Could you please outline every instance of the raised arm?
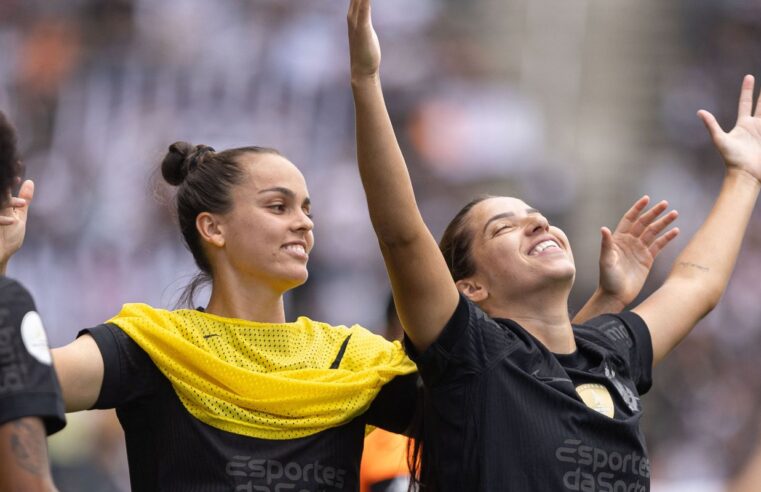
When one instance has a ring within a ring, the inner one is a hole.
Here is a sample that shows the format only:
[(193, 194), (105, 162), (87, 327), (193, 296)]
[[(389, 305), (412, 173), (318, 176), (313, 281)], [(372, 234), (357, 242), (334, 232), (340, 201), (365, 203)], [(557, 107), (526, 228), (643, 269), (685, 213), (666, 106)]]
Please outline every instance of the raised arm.
[(761, 111), (752, 112), (754, 80), (749, 74), (743, 79), (736, 125), (728, 134), (724, 132), (711, 114), (703, 110), (697, 112), (708, 129), (714, 143), (725, 161), (726, 171), (721, 189), (713, 207), (705, 221), (678, 257), (670, 273), (662, 286), (634, 310), (642, 317), (649, 327), (653, 344), (654, 364), (663, 359), (718, 302), (726, 287), (736, 261), (744, 234), (761, 188)]
[(352, 0), (349, 7), (348, 20), (351, 66), (351, 81), (355, 104), (357, 153), (360, 174), (367, 198), (371, 221), (376, 232), (389, 276), (398, 312), (407, 335), (418, 350), (424, 350), (435, 341), (444, 326), (454, 312), (458, 302), (458, 292), (435, 240), (425, 224), (418, 209), (409, 175), (386, 108), (381, 88), (379, 70), (381, 55), (378, 39), (372, 26), (370, 0)]
[(660, 202), (644, 213), (650, 198), (645, 195), (633, 204), (621, 219), (612, 233), (606, 226), (601, 229), (602, 241), (599, 265), (600, 276), (597, 290), (589, 300), (573, 319), (573, 323), (582, 323), (601, 314), (620, 312), (634, 300), (641, 290), (656, 258), (662, 249), (679, 234), (678, 228), (673, 228), (661, 234), (679, 215), (673, 210), (659, 218), (669, 205), (665, 200)]

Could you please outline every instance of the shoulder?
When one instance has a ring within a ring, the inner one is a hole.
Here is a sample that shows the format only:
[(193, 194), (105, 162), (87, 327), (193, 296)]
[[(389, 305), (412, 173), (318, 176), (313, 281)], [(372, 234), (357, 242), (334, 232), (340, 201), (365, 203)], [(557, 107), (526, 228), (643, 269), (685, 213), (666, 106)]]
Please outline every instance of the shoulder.
[(619, 349), (623, 348), (630, 349), (646, 338), (649, 342), (649, 332), (645, 323), (635, 312), (623, 312), (622, 313), (601, 315), (588, 321), (582, 325), (574, 325), (574, 331), (577, 337), (593, 340), (604, 345)]

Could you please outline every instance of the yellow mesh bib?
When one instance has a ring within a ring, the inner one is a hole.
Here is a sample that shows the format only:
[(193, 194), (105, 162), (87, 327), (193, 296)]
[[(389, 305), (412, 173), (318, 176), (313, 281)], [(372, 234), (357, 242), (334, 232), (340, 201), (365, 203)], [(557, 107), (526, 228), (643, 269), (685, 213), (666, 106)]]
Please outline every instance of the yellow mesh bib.
[[(405, 355), (399, 342), (392, 343), (359, 326), (336, 327), (301, 317), (295, 322), (279, 324), (261, 323), (221, 317), (193, 310), (166, 311), (143, 304), (126, 304), (117, 316), (108, 321), (125, 331), (148, 355), (170, 382), (186, 409), (199, 420), (223, 431), (264, 439), (289, 439), (307, 436), (348, 422), (366, 410), (383, 385), (395, 377), (414, 372), (416, 367)], [(350, 334), (338, 368), (330, 369)]]

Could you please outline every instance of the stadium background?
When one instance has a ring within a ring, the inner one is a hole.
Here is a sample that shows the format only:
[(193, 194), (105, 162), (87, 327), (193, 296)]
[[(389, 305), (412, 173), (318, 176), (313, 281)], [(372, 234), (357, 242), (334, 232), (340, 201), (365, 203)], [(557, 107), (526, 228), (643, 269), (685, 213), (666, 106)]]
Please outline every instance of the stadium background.
[[(168, 206), (171, 191), (157, 180), (156, 167), (168, 144), (179, 139), (221, 147), (256, 144), (278, 147), (305, 172), (314, 203), (316, 246), (310, 262), (310, 281), (291, 295), (287, 311), (338, 324), (355, 323), (380, 329), (388, 288), (354, 163), (353, 122), (345, 31), (346, 0), (302, 0), (3, 0), (0, 4), (0, 106), (17, 125), (28, 174), (38, 185), (24, 248), (11, 263), (9, 274), (22, 280), (35, 295), (53, 346), (65, 345), (81, 329), (112, 317), (124, 302), (140, 301), (171, 308), (194, 270), (190, 255), (183, 248)], [(701, 107), (713, 111), (727, 129), (733, 122), (742, 74), (761, 74), (761, 1), (678, 0), (376, 0), (373, 14), (384, 52), (383, 77), (387, 100), (413, 176), (422, 212), (436, 235), (470, 196), (483, 192), (520, 195), (566, 230), (573, 245), (579, 271), (570, 309), (577, 309), (595, 287), (600, 225), (611, 225), (641, 193), (668, 200), (680, 211), (681, 237), (658, 260), (646, 292), (664, 276), (676, 252), (703, 219), (718, 188), (723, 168), (694, 112)], [(747, 463), (761, 436), (761, 371), (756, 367), (761, 340), (761, 216), (755, 215), (731, 286), (721, 304), (656, 372), (655, 386), (645, 400), (654, 492), (717, 492)], [(50, 441), (52, 457), (60, 490), (121, 491), (129, 489), (123, 437), (111, 411), (70, 415), (70, 427)]]

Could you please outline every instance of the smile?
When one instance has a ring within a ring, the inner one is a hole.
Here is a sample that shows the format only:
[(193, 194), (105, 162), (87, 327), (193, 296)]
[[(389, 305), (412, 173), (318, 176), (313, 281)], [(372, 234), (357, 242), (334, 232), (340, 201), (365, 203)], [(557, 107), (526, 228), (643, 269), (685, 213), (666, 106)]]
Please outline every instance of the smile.
[(536, 256), (548, 250), (560, 250), (560, 247), (556, 241), (552, 240), (545, 240), (536, 245), (529, 251), (528, 256)]
[(291, 254), (300, 258), (304, 258), (308, 256), (304, 245), (296, 243), (292, 243), (283, 246), (282, 249)]

